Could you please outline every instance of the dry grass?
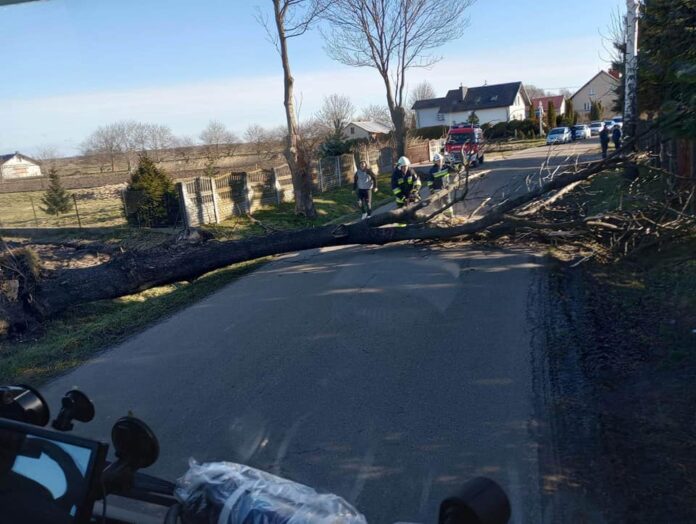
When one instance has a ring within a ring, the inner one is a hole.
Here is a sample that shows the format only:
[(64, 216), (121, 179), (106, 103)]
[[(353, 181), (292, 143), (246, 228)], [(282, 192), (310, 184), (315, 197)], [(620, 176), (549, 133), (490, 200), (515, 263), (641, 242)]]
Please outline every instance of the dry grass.
[[(58, 216), (49, 215), (41, 210), (41, 202), (44, 192), (28, 192), (24, 193), (0, 193), (0, 227), (10, 228), (17, 227), (78, 227), (78, 219), (74, 206), (69, 213)], [(78, 210), (82, 226), (112, 226), (124, 224), (123, 205), (118, 190), (123, 186), (106, 186), (101, 188), (73, 190), (68, 192), (76, 196)]]

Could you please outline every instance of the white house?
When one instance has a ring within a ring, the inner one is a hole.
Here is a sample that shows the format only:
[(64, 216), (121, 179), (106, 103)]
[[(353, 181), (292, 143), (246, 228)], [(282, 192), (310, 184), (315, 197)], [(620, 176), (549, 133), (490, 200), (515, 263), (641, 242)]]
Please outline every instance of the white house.
[(487, 85), (470, 88), (462, 86), (457, 89), (450, 90), (445, 97), (418, 101), (412, 107), (416, 114), (417, 127), (421, 128), (439, 125), (451, 125), (455, 123), (467, 122), (474, 111), (478, 118), (479, 124), (505, 122), (512, 120), (525, 120), (531, 102), (523, 87), (522, 82), (514, 82), (505, 84)]
[(352, 121), (344, 129), (344, 134), (348, 140), (355, 139), (375, 139), (380, 135), (384, 135), (391, 132), (391, 128), (378, 122), (370, 121)]
[(0, 155), (0, 180), (4, 180), (33, 177), (40, 177), (42, 173), (38, 162), (18, 152), (12, 154)]

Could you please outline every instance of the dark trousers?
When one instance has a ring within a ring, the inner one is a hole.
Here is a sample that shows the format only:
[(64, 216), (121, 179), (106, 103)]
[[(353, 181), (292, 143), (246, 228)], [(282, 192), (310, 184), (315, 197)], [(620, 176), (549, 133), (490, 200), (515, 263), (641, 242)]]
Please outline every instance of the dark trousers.
[(615, 149), (617, 149), (618, 150), (621, 146), (621, 139), (616, 139), (618, 140), (614, 140)]
[(366, 215), (371, 216), (372, 208), (372, 190), (368, 189), (358, 189), (358, 199), (360, 200), (362, 212), (368, 214)]
[(607, 157), (607, 153), (609, 145), (608, 141), (607, 143), (601, 143), (602, 154), (602, 158), (606, 159)]

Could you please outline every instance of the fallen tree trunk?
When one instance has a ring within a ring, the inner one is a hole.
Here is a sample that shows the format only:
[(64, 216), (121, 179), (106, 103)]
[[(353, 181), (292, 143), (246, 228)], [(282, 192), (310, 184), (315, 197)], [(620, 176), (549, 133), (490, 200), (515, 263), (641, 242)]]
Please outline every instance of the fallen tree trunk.
[[(613, 161), (602, 161), (589, 164), (578, 172), (564, 173), (519, 197), (502, 202), (481, 218), (460, 225), (448, 227), (433, 227), (424, 223), (434, 215), (429, 201), (374, 216), (367, 220), (337, 226), (333, 225), (293, 231), (277, 232), (261, 237), (230, 241), (205, 240), (194, 244), (181, 241), (139, 252), (135, 251), (116, 255), (108, 262), (90, 267), (56, 270), (38, 275), (20, 269), (23, 263), (19, 261), (14, 270), (11, 265), (0, 263), (0, 277), (4, 283), (13, 282), (10, 293), (3, 292), (4, 287), (0, 285), (0, 332), (20, 331), (31, 323), (56, 314), (76, 304), (119, 297), (135, 293), (157, 286), (194, 279), (212, 271), (232, 264), (278, 254), (324, 247), (357, 244), (373, 244), (380, 245), (407, 240), (452, 238), (479, 232), (501, 221), (507, 213), (549, 192), (586, 178), (620, 162), (618, 158)], [(379, 227), (400, 222), (410, 223), (408, 227)], [(465, 191), (456, 198), (461, 200)]]

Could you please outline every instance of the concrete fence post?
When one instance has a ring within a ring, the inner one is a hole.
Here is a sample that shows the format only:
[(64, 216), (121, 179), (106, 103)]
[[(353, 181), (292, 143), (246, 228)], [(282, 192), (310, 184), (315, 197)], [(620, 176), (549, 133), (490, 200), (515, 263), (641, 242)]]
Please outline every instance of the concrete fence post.
[(216, 180), (211, 177), (210, 182), (212, 195), (214, 216), (215, 222), (217, 224), (221, 222), (222, 220), (220, 215), (219, 200), (217, 192), (217, 187)]
[(244, 190), (244, 194), (246, 211), (250, 216), (252, 213), (253, 191), (249, 183), (248, 177), (248, 173), (242, 173), (243, 178)]
[(272, 167), (273, 178), (273, 182), (275, 190), (276, 196), (276, 202), (279, 207), (282, 202), (282, 195), (281, 193), (282, 189), (279, 180), (277, 169), (276, 167)]
[(334, 169), (338, 176), (338, 186), (340, 187), (342, 184), (342, 175), (340, 161), (341, 157), (336, 155), (335, 160), (335, 165)]
[(187, 203), (188, 201), (188, 196), (185, 182), (178, 182), (176, 186), (179, 198), (180, 213), (183, 218), (184, 226), (189, 229), (192, 226), (191, 219)]

